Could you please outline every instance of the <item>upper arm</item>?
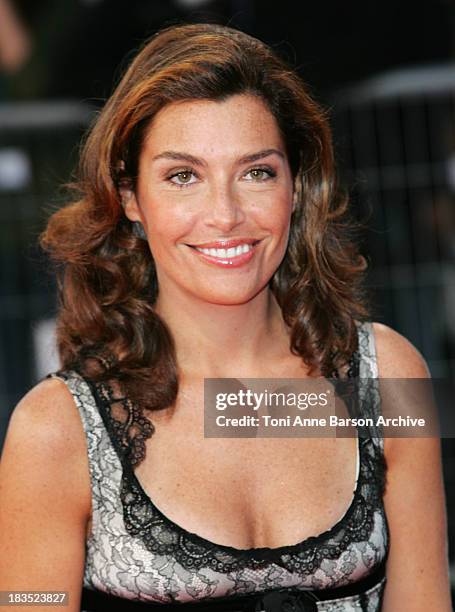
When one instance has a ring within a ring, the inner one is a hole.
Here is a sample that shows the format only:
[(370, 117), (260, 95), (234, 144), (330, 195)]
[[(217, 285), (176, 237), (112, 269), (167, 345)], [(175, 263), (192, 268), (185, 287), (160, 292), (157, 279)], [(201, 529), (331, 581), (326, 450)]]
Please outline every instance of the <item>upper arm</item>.
[[(384, 612), (414, 612), (431, 610), (437, 612), (447, 612), (451, 610), (448, 572), (445, 505), (441, 463), (440, 442), (438, 438), (386, 438), (384, 444), (387, 467), (387, 483), (384, 498), (385, 509), (390, 530), (390, 552), (387, 563), (387, 583), (385, 591), (383, 608)], [(379, 374), (380, 378), (429, 378), (428, 368), (423, 358), (414, 346), (402, 336), (384, 325), (374, 324)]]
[[(68, 612), (79, 610), (85, 558), (85, 531), (90, 512), (90, 482), (85, 437), (80, 416), (69, 392), (61, 381), (46, 379), (25, 396), (13, 412), (7, 432), (0, 465), (0, 532), (2, 536), (2, 552), (0, 556), (0, 591), (69, 591), (69, 606), (65, 608)], [(54, 610), (55, 607), (40, 606), (40, 610)], [(14, 610), (28, 610), (28, 607), (14, 606)]]

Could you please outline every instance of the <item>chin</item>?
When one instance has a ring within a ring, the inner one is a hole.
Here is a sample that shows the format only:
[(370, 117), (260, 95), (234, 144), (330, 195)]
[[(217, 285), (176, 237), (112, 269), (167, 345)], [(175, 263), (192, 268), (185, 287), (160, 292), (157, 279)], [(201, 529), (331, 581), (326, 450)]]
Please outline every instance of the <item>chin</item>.
[(202, 292), (197, 295), (199, 299), (208, 303), (216, 305), (233, 306), (246, 304), (255, 298), (267, 285), (263, 287), (248, 291), (232, 291), (228, 293), (226, 290), (214, 291), (213, 288), (208, 292), (204, 293)]

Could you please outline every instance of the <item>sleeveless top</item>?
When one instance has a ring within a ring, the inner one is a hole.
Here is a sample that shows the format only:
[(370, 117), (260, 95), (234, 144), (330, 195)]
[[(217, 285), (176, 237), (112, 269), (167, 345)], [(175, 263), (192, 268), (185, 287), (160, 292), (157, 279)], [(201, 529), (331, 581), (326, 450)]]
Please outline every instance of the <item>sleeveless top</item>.
[[(165, 516), (143, 490), (134, 472), (134, 465), (144, 454), (145, 439), (151, 436), (151, 424), (127, 398), (117, 398), (112, 388), (103, 383), (94, 384), (75, 371), (61, 371), (51, 375), (64, 381), (74, 397), (86, 436), (92, 496), (92, 530), (86, 541), (86, 555), (83, 584), (84, 591), (102, 593), (130, 600), (159, 604), (160, 609), (176, 608), (187, 602), (237, 601), (239, 597), (254, 594), (265, 595), (283, 590), (287, 593), (325, 593), (333, 589), (342, 595), (315, 601), (311, 608), (273, 607), (269, 609), (308, 609), (328, 612), (377, 611), (381, 609), (385, 577), (357, 593), (345, 594), (342, 589), (362, 582), (385, 563), (389, 547), (389, 532), (383, 502), (386, 469), (381, 430), (358, 430), (358, 476), (350, 506), (340, 520), (330, 529), (295, 545), (272, 548), (239, 549), (214, 543), (184, 529)], [(380, 413), (380, 401), (377, 383), (378, 376), (372, 325), (367, 323), (357, 323), (359, 346), (350, 363), (349, 378), (367, 382), (359, 388), (359, 414), (376, 418)], [(119, 401), (123, 406), (128, 418), (119, 420), (112, 408)]]

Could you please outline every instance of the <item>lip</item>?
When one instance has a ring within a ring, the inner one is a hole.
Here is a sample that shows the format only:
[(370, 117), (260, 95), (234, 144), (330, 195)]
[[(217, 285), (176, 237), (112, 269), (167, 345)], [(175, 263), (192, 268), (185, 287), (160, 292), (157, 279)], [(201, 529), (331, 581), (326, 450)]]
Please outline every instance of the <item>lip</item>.
[(249, 238), (236, 238), (234, 239), (220, 240), (202, 243), (194, 244), (187, 245), (194, 248), (233, 248), (238, 246), (242, 244), (249, 244), (253, 245), (259, 242), (259, 239)]
[[(196, 255), (208, 263), (219, 267), (232, 269), (233, 268), (238, 268), (247, 264), (255, 255), (257, 244), (261, 241), (252, 239), (234, 239), (230, 240), (213, 242), (202, 245), (188, 245)], [(199, 251), (198, 248), (233, 248), (241, 244), (249, 244), (253, 247), (246, 253), (242, 253), (233, 257), (227, 258), (219, 258)]]

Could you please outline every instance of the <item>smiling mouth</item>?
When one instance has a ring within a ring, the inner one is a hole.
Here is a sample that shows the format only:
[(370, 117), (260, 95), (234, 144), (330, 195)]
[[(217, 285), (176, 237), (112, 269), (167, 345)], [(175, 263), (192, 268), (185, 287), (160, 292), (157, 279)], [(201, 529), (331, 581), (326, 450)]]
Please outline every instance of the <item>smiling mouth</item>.
[(231, 259), (248, 253), (261, 241), (257, 240), (248, 240), (247, 241), (237, 240), (226, 241), (222, 243), (222, 246), (216, 246), (213, 244), (209, 244), (206, 246), (188, 245), (202, 254), (221, 259)]

